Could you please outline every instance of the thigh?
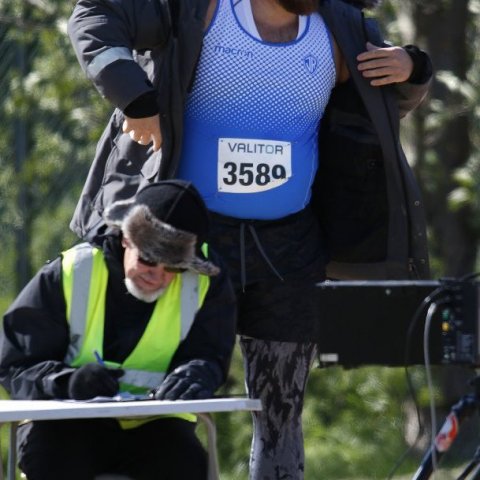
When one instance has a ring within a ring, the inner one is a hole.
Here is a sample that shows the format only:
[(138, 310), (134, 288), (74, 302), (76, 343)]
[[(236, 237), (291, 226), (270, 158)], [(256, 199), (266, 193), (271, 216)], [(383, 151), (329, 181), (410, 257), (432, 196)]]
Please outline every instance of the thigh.
[(325, 253), (320, 227), (310, 208), (281, 220), (267, 221), (254, 221), (235, 219), (214, 215), (209, 240), (210, 245), (219, 252), (227, 263), (230, 275), (236, 288), (243, 288), (242, 276), (246, 277), (247, 283), (253, 283), (271, 277), (279, 279), (276, 272), (283, 276), (300, 272), (309, 266), (315, 265), (315, 276), (320, 279), (324, 278), (325, 270)]
[(58, 420), (56, 421), (45, 421), (31, 422), (19, 427), (17, 438), (19, 468), (24, 472), (29, 480), (63, 480), (67, 478), (71, 480), (92, 480), (96, 474), (105, 470), (104, 464), (115, 454), (115, 440), (116, 420)]
[(284, 275), (282, 281), (274, 278), (269, 278), (249, 285), (247, 289), (237, 295), (238, 307), (238, 334), (260, 339), (281, 342), (315, 342), (318, 336), (318, 289), (315, 285), (320, 281), (315, 264), (312, 264), (298, 272)]
[(149, 480), (158, 478), (164, 480), (206, 480), (208, 464), (206, 452), (195, 433), (196, 424), (181, 419), (169, 417), (149, 422), (140, 427), (125, 431), (126, 439), (121, 472), (131, 476), (137, 480)]

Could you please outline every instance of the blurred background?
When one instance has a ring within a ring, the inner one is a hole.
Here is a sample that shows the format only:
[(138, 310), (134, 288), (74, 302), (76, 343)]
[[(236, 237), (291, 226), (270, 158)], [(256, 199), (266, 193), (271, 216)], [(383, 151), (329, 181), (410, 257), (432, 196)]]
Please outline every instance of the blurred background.
[[(85, 78), (79, 67), (66, 33), (66, 23), (75, 2), (68, 0), (0, 0), (0, 314), (4, 312), (14, 297), (42, 264), (78, 241), (68, 226), (94, 153), (96, 143), (112, 109)], [(416, 173), (426, 204), (433, 278), (456, 277), (480, 270), (478, 255), (480, 240), (480, 17), (480, 0), (386, 0), (370, 15), (379, 18), (386, 38), (398, 45), (415, 44), (429, 52), (435, 68), (436, 78), (429, 96), (421, 107), (402, 121), (402, 135), (407, 156)], [(306, 479), (386, 479), (407, 448), (411, 447), (394, 478), (410, 478), (429, 442), (429, 400), (433, 394), (439, 417), (468, 389), (467, 381), (476, 374), (473, 370), (457, 367), (438, 367), (433, 370), (433, 391), (428, 390), (423, 367), (410, 368), (410, 379), (415, 391), (415, 401), (409, 390), (404, 369), (379, 366), (347, 370), (337, 367), (313, 370), (305, 406)], [(251, 426), (248, 414), (236, 413), (217, 416), (222, 479), (246, 479)], [(472, 455), (480, 439), (479, 420), (475, 416), (462, 426), (459, 440), (442, 460), (442, 470), (435, 478), (456, 478), (455, 473)], [(243, 372), (240, 357), (237, 350), (225, 394), (243, 394)], [(422, 421), (423, 429), (418, 427), (418, 416)], [(2, 428), (3, 446), (6, 432)]]

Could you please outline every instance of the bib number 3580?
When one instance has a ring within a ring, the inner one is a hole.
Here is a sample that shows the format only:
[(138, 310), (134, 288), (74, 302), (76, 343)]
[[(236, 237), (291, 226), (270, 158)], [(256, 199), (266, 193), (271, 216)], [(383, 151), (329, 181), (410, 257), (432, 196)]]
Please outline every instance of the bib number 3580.
[(264, 140), (236, 139), (232, 138), (220, 138), (218, 146), (218, 190), (222, 192), (241, 193), (254, 193), (273, 189), (287, 182), (291, 176), (291, 144), (287, 142)]

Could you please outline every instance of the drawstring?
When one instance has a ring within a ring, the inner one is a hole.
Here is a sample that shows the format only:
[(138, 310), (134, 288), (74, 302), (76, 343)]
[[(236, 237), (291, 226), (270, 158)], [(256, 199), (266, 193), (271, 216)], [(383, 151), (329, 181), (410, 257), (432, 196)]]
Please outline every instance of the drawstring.
[[(246, 280), (245, 248), (245, 223), (241, 222), (240, 225), (240, 264), (241, 279), (242, 291), (245, 292)], [(256, 231), (253, 225), (248, 224), (248, 228), (254, 240), (256, 246), (261, 255), (268, 265), (274, 274), (283, 282), (284, 280), (283, 278), (274, 266), (263, 248), (259, 239)]]
[(246, 276), (245, 253), (245, 224), (242, 222), (240, 225), (240, 268), (241, 278), (242, 292), (244, 293), (245, 292), (246, 280)]
[(260, 242), (256, 232), (253, 226), (254, 225), (249, 225), (249, 229), (253, 237), (257, 247), (262, 256), (276, 276), (283, 282), (284, 280), (283, 278), (275, 268), (270, 260), (266, 254)]

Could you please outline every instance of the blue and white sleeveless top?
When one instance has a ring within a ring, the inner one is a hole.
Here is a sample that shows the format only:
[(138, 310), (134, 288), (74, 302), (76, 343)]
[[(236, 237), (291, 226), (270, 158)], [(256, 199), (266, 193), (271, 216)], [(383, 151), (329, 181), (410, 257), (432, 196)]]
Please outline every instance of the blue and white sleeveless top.
[(249, 34), (240, 24), (235, 13), (232, 0), (219, 0), (215, 14), (209, 29), (206, 33), (193, 87), (186, 104), (182, 154), (178, 176), (195, 184), (210, 210), (227, 216), (250, 219), (276, 219), (302, 210), (310, 201), (311, 187), (318, 165), (318, 128), (335, 81), (335, 69), (331, 39), (322, 18), (317, 13), (308, 17), (305, 31), (295, 40), (288, 43), (271, 43), (262, 41)]

